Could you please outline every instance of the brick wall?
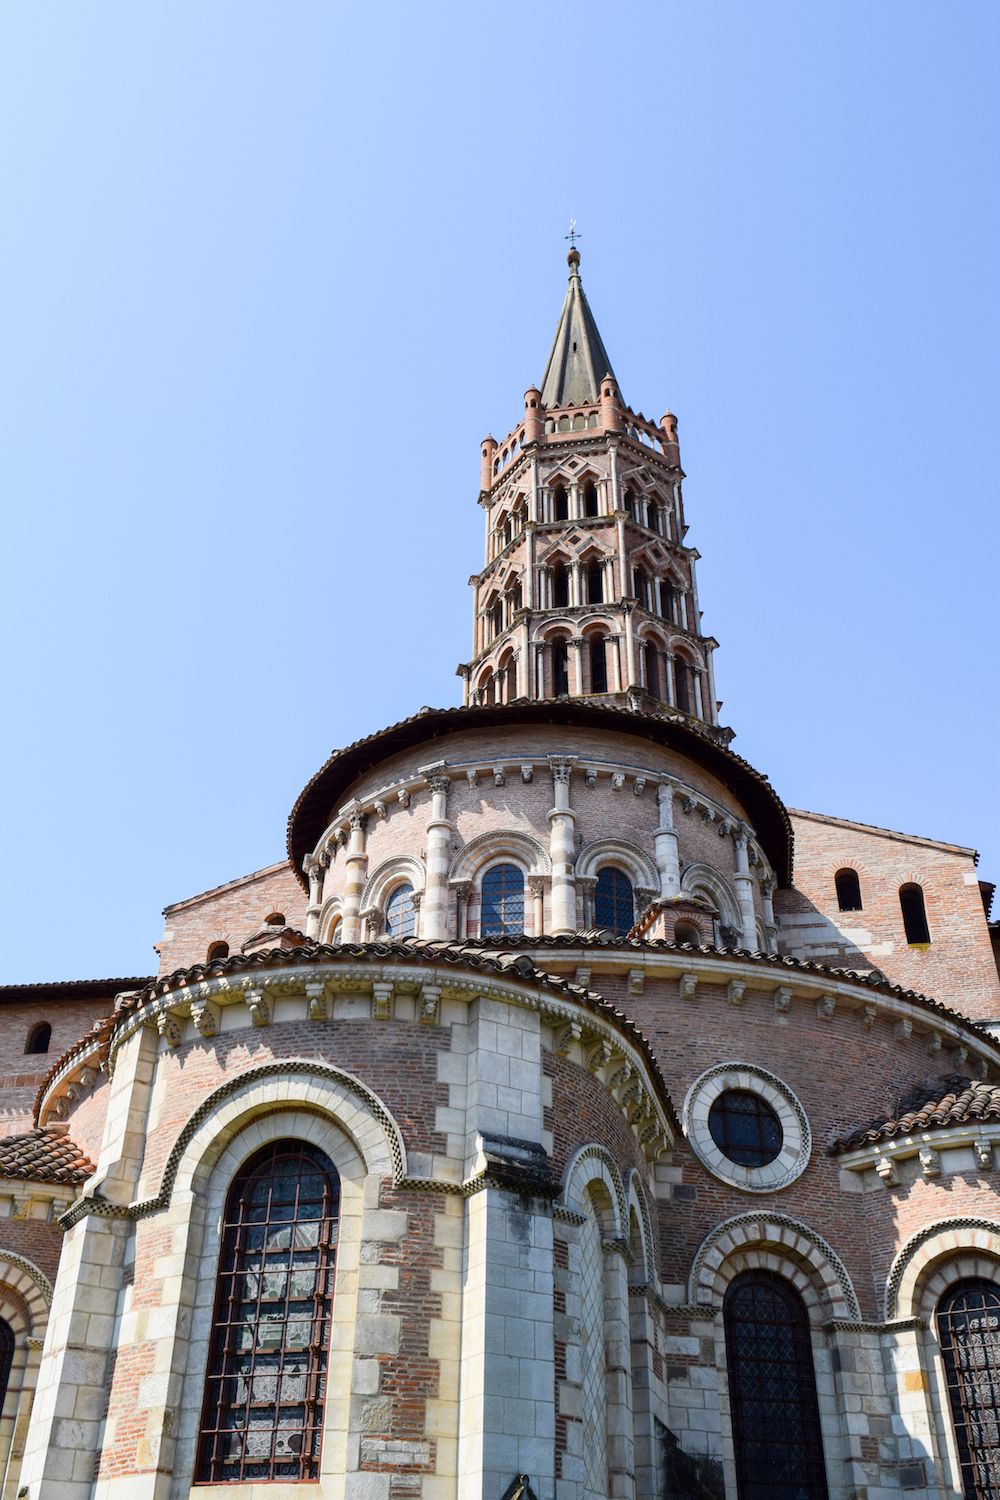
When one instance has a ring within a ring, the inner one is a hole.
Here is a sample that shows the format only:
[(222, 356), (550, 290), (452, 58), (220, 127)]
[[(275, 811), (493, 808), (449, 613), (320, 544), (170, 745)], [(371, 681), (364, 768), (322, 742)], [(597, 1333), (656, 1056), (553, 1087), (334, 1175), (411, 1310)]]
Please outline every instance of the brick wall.
[(287, 924), (300, 930), (304, 927), (307, 896), (286, 861), (282, 862), (165, 908), (165, 931), (156, 947), (160, 957), (159, 974), (164, 975), (205, 960), (210, 943), (224, 940), (233, 954), (261, 927), (268, 916), (277, 911), (285, 917)]

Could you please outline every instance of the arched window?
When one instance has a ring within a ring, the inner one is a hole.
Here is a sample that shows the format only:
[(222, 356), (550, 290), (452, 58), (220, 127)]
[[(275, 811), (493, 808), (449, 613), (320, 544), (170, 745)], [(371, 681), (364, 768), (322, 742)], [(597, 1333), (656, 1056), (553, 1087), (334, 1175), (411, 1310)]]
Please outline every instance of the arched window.
[(617, 868), (605, 866), (598, 873), (595, 894), (595, 923), (597, 927), (610, 929), (617, 934), (625, 935), (635, 923), (634, 887), (626, 874)]
[(693, 922), (685, 921), (678, 921), (675, 926), (674, 935), (674, 942), (680, 944), (688, 944), (695, 946), (701, 946), (701, 935), (697, 927)]
[(41, 1022), (32, 1027), (28, 1035), (25, 1047), (25, 1054), (44, 1054), (49, 1051), (52, 1028), (48, 1022)]
[(608, 689), (607, 669), (605, 640), (601, 637), (595, 636), (590, 638), (590, 658), (591, 692), (596, 693), (605, 693)]
[(657, 698), (662, 698), (658, 651), (654, 642), (648, 640), (643, 647), (646, 684), (647, 690)]
[(683, 658), (677, 657), (674, 664), (675, 678), (675, 689), (676, 707), (682, 712), (689, 714), (693, 713), (690, 677), (690, 666)]
[(391, 938), (401, 938), (415, 935), (416, 927), (416, 910), (413, 898), (413, 886), (407, 883), (397, 886), (392, 892), (387, 902), (385, 915), (386, 925), (386, 934)]
[(338, 1173), (324, 1153), (300, 1140), (284, 1140), (270, 1144), (251, 1157), (232, 1184), (226, 1202), (196, 1473), (197, 1483), (318, 1480), (329, 1344), (336, 1236), (340, 1195)]
[(1000, 1403), (1000, 1287), (986, 1280), (970, 1279), (955, 1283), (945, 1293), (937, 1308), (937, 1326), (962, 1478), (962, 1487), (967, 1500), (987, 1500), (996, 1494), (996, 1477), (1000, 1470), (1000, 1425), (997, 1414)]
[(553, 607), (567, 607), (569, 603), (569, 571), (563, 563), (558, 562), (553, 565), (552, 572), (552, 597)]
[(555, 490), (553, 499), (554, 511), (554, 517), (557, 522), (569, 519), (569, 508), (568, 493), (565, 486), (559, 485)]
[(589, 482), (585, 485), (584, 492), (584, 509), (586, 517), (596, 517), (599, 513), (597, 485), (593, 482)]
[(206, 957), (206, 961), (211, 962), (222, 960), (228, 957), (230, 952), (229, 944), (223, 940), (219, 940), (211, 943), (208, 948)]
[(480, 933), (481, 937), (492, 937), (518, 935), (524, 933), (524, 874), (518, 867), (509, 863), (494, 865), (485, 872), (482, 880)]
[(2, 1412), (6, 1398), (16, 1345), (14, 1332), (8, 1323), (0, 1317), (0, 1412)]
[(661, 616), (669, 621), (674, 621), (674, 591), (672, 585), (665, 579), (659, 579), (659, 612)]
[(634, 500), (632, 491), (629, 487), (625, 487), (622, 498), (622, 507), (629, 516), (634, 515)]
[(723, 1307), (734, 1449), (740, 1500), (825, 1500), (827, 1489), (811, 1342), (806, 1310), (796, 1289), (782, 1277), (767, 1271), (749, 1271), (736, 1276), (727, 1289)]
[(923, 890), (918, 884), (908, 883), (900, 887), (899, 897), (907, 944), (923, 945), (929, 944), (931, 940), (926, 914)]
[(587, 580), (588, 602), (593, 603), (604, 602), (604, 566), (602, 560), (594, 559), (587, 566)]
[(265, 920), (265, 924), (271, 926), (277, 926), (284, 927), (286, 922), (285, 915), (276, 911), (269, 914)]
[(859, 877), (855, 870), (848, 868), (842, 868), (835, 873), (835, 885), (839, 911), (859, 911), (863, 909)]
[(568, 650), (568, 643), (564, 638), (552, 643), (552, 671), (554, 696), (569, 695)]

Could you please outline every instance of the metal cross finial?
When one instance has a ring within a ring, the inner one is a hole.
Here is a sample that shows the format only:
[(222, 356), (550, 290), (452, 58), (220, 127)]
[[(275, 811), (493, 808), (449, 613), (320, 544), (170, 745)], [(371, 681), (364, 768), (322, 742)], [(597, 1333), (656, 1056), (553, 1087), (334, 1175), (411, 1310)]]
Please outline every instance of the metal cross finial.
[(575, 218), (570, 218), (570, 233), (563, 238), (569, 240), (571, 244), (571, 248), (575, 248), (576, 240), (582, 237), (582, 234), (577, 231), (576, 226), (577, 222)]

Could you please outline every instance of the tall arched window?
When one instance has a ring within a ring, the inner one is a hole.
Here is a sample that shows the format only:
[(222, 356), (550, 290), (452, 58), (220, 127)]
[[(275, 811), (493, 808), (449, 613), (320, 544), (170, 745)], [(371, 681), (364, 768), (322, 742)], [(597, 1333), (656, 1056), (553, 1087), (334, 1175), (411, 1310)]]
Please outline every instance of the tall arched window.
[(563, 563), (559, 562), (552, 567), (552, 601), (554, 607), (565, 607), (569, 605), (569, 571)]
[(588, 482), (584, 488), (584, 509), (586, 517), (596, 517), (599, 513), (597, 485), (593, 482)]
[(855, 870), (848, 868), (842, 868), (835, 873), (835, 886), (839, 911), (859, 911), (863, 909), (859, 877)]
[(730, 1284), (723, 1303), (732, 1426), (740, 1500), (826, 1500), (827, 1487), (808, 1318), (800, 1295), (783, 1277), (768, 1271), (749, 1271), (736, 1276)]
[(551, 647), (552, 659), (553, 693), (558, 696), (569, 694), (568, 648), (568, 642), (564, 639), (560, 639), (553, 642)]
[(48, 1022), (41, 1022), (32, 1027), (29, 1032), (25, 1047), (25, 1054), (44, 1054), (49, 1051), (52, 1028)]
[(196, 1472), (199, 1483), (318, 1480), (329, 1343), (340, 1181), (327, 1155), (299, 1140), (284, 1140), (270, 1144), (251, 1157), (232, 1184), (226, 1204)]
[(481, 907), (480, 936), (485, 937), (519, 935), (524, 932), (524, 874), (516, 865), (503, 863), (491, 867), (483, 876), (481, 888)]
[(606, 693), (608, 688), (606, 653), (605, 641), (603, 637), (595, 636), (590, 638), (590, 659), (591, 691), (595, 693)]
[(654, 642), (648, 640), (643, 648), (646, 684), (647, 690), (657, 698), (662, 698), (658, 651)]
[(1000, 1464), (1000, 1287), (986, 1280), (968, 1279), (956, 1283), (945, 1292), (937, 1308), (937, 1324), (964, 1491), (967, 1500), (993, 1500)]
[(625, 935), (635, 923), (634, 887), (626, 874), (617, 868), (605, 866), (598, 873), (595, 895), (595, 923), (597, 927), (610, 929), (617, 934)]
[(569, 508), (568, 493), (565, 486), (559, 485), (555, 490), (553, 499), (554, 509), (554, 519), (558, 521), (567, 520), (569, 516)]
[(674, 621), (674, 589), (667, 579), (659, 579), (659, 612), (661, 616), (669, 621)]
[(386, 905), (385, 919), (387, 936), (394, 939), (416, 935), (416, 909), (413, 897), (414, 893), (412, 885), (407, 883), (398, 886), (393, 890)]
[(690, 714), (693, 712), (690, 678), (690, 666), (683, 658), (677, 657), (674, 664), (675, 682), (675, 706), (682, 712)]
[(908, 883), (900, 887), (899, 897), (907, 944), (925, 945), (931, 942), (922, 888), (918, 884)]
[(598, 559), (592, 559), (588, 565), (587, 570), (587, 582), (588, 602), (593, 603), (604, 602), (604, 563)]
[(0, 1411), (2, 1411), (5, 1402), (15, 1351), (15, 1335), (10, 1326), (4, 1319), (0, 1318)]

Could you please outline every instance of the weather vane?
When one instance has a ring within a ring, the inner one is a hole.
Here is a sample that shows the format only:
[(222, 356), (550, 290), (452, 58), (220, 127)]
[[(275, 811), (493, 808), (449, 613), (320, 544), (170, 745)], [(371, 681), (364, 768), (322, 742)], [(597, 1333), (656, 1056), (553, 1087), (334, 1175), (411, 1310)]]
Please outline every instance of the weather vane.
[(571, 248), (575, 248), (576, 240), (583, 236), (577, 231), (576, 226), (577, 222), (575, 218), (570, 218), (570, 232), (563, 238), (571, 242)]

